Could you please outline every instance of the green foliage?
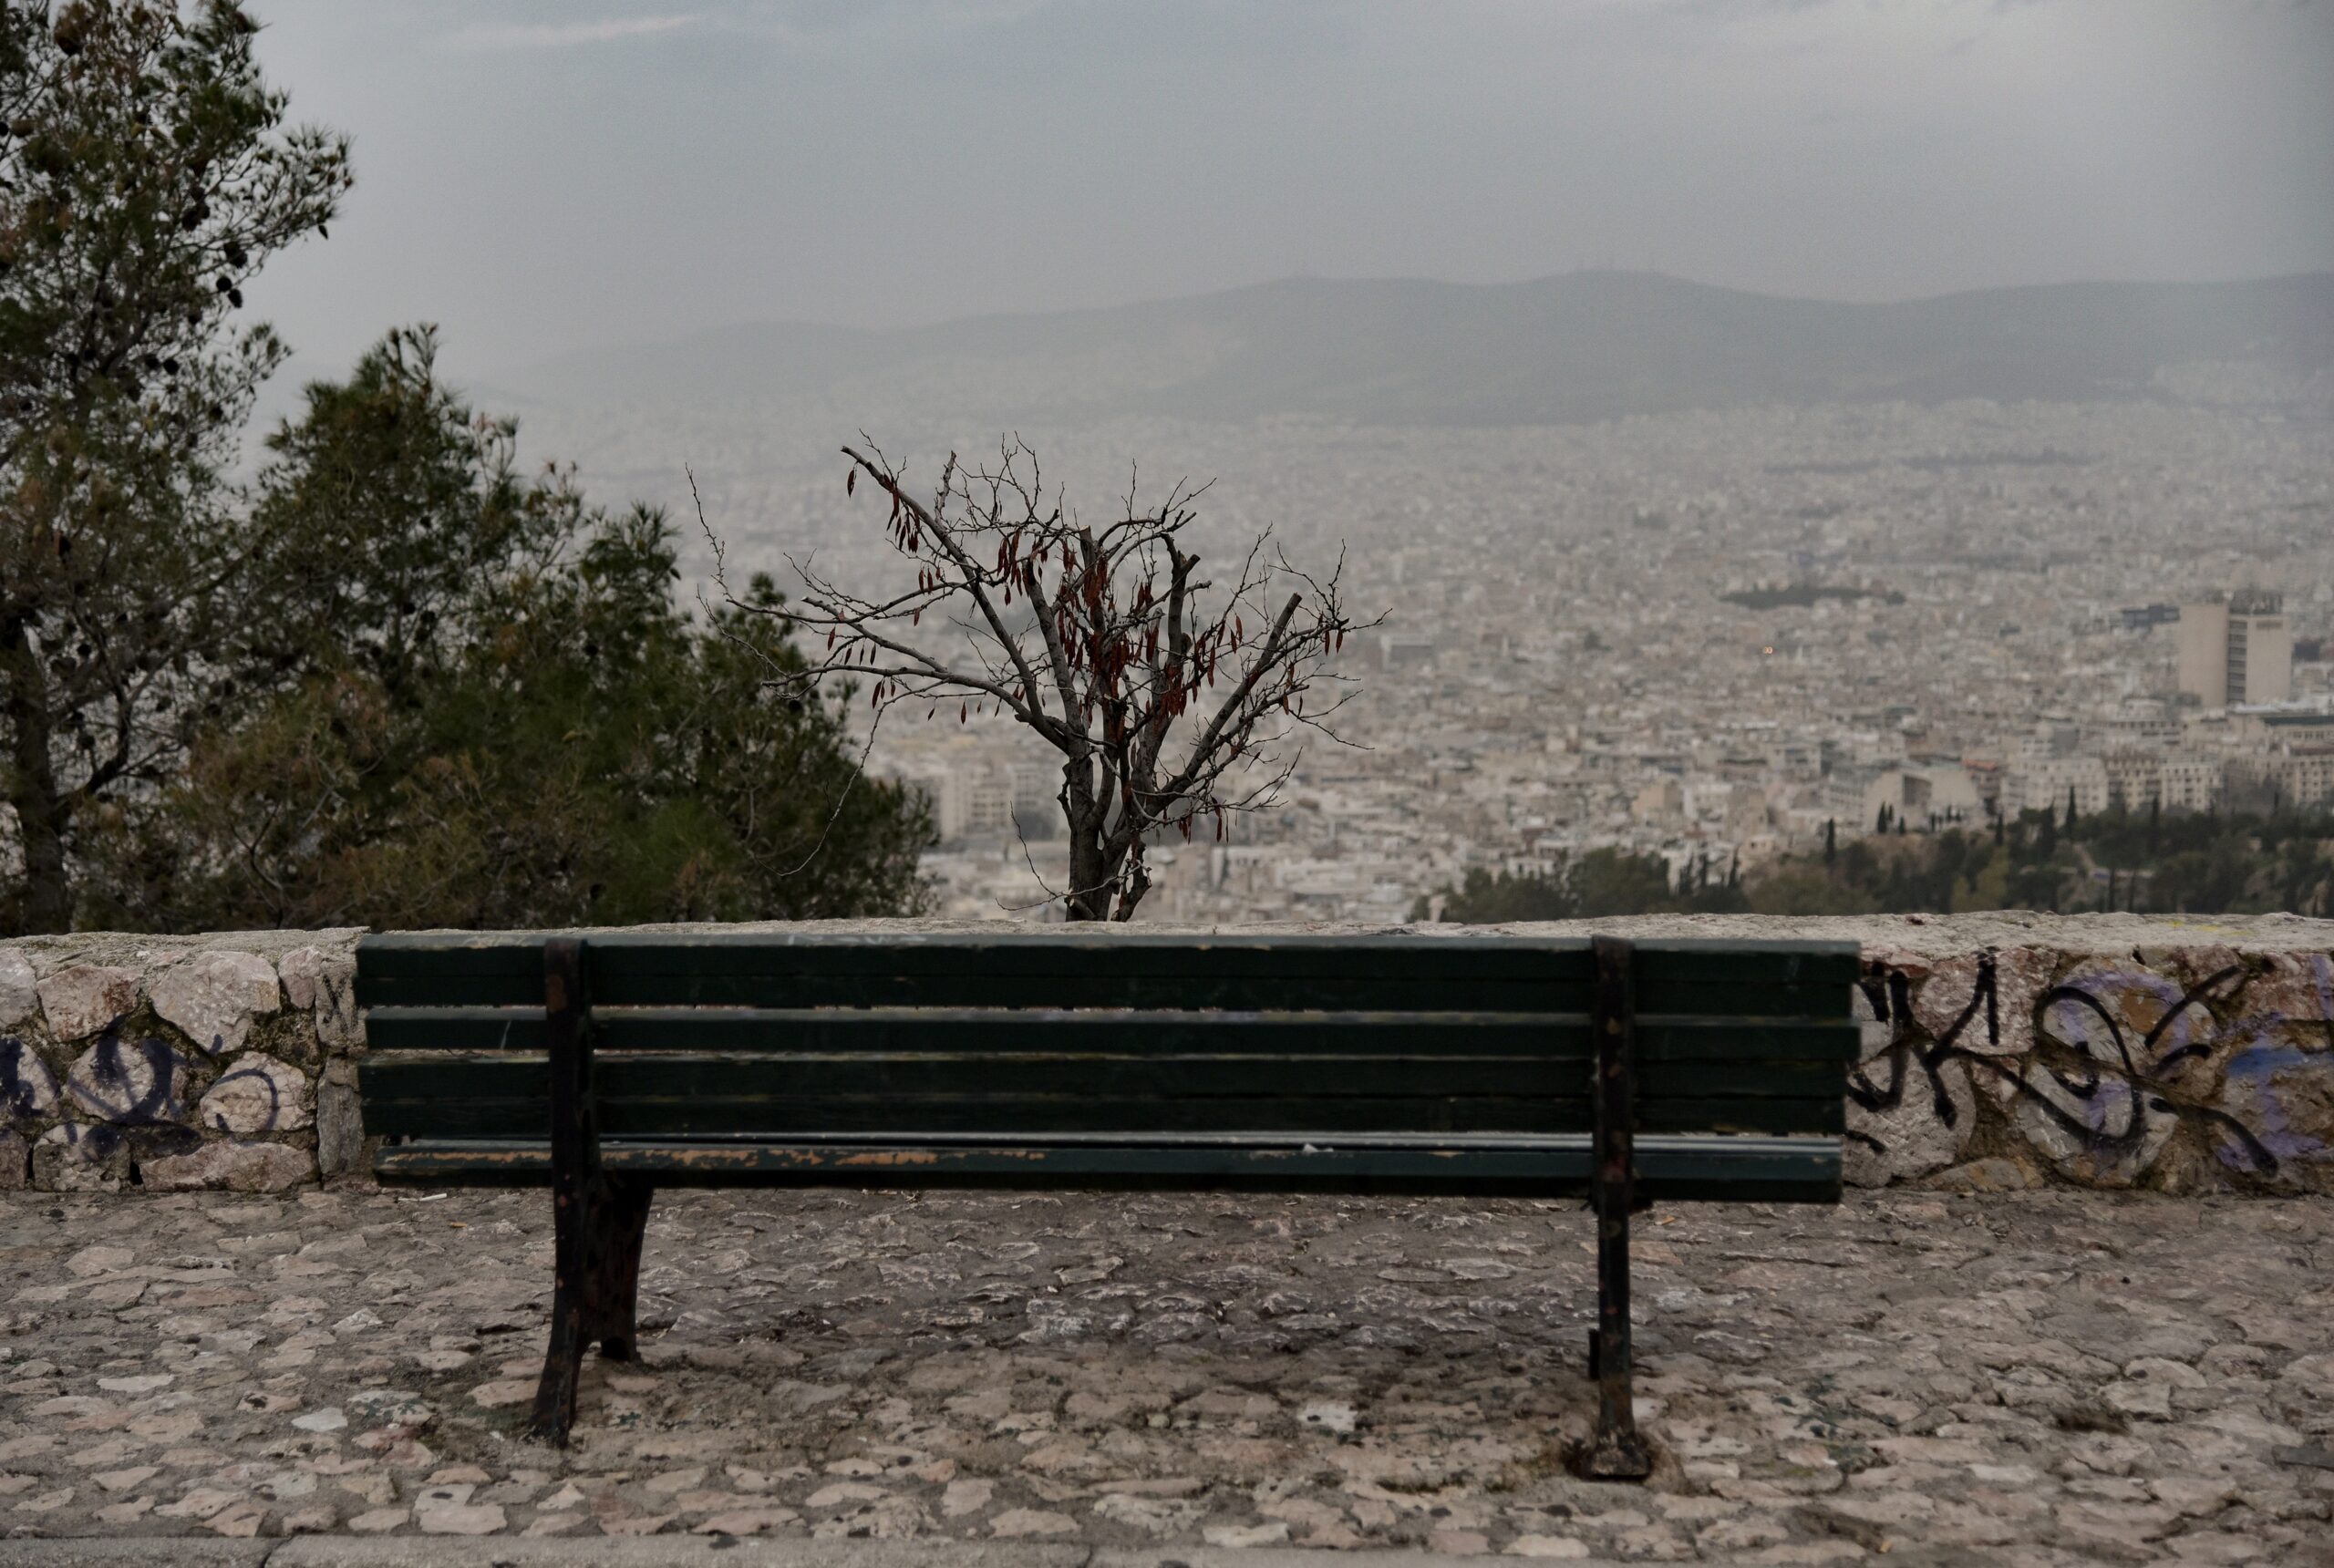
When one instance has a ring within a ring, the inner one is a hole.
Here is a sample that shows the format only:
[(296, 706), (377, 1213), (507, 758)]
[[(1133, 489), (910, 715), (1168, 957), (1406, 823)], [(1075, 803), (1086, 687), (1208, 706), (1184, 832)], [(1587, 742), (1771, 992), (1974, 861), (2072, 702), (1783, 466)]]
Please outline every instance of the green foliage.
[[(1730, 878), (1712, 883), (1689, 873), (1683, 888), (1673, 888), (1663, 859), (1606, 847), (1560, 862), (1548, 872), (1495, 873), (1472, 867), (1457, 888), (1444, 887), (1435, 896), (1444, 899), (1442, 920), (1470, 923), (1603, 918), (1637, 913), (1733, 913), (1749, 908), (1742, 891)], [(1421, 897), (1413, 908), (1413, 919), (1426, 919), (1430, 901)]]
[[(1577, 915), (1577, 902), (1565, 880), (1535, 872), (1513, 873), (1503, 870), (1495, 874), (1479, 866), (1468, 870), (1460, 888), (1443, 887), (1438, 894), (1445, 900), (1441, 920), (1465, 923), (1492, 923), (1571, 919)], [(1421, 896), (1413, 906), (1412, 920), (1430, 918), (1429, 899)]]
[(10, 810), (21, 876), (0, 875), (0, 929), (57, 930), (67, 923), (93, 839), (119, 834), (182, 761), (191, 728), (238, 699), (236, 641), (249, 593), (265, 577), (255, 522), (222, 506), (221, 478), (257, 385), (285, 352), (265, 326), (233, 327), (243, 285), (273, 253), (325, 226), (349, 181), (346, 140), (325, 131), (284, 127), (285, 98), (262, 82), (253, 49), (257, 27), (232, 5), (0, 5), (0, 798)]
[[(311, 386), (304, 418), (276, 432), (256, 508), (276, 566), (267, 618), (287, 630), (253, 661), (273, 684), (200, 735), (150, 821), (111, 841), (93, 919), (138, 925), (531, 926), (696, 919), (802, 918), (912, 912), (921, 901), (914, 860), (931, 835), (923, 800), (862, 777), (835, 708), (777, 696), (770, 671), (800, 665), (774, 616), (725, 609), (699, 625), (678, 607), (673, 529), (654, 511), (612, 514), (588, 507), (562, 472), (522, 480), (513, 469), (511, 427), (480, 419), (434, 377), (434, 337), (426, 330), (394, 333), (343, 383)], [(752, 590), (765, 612), (778, 601), (763, 579)]]
[(2112, 810), (2064, 822), (2064, 808), (2056, 804), (1975, 833), (1953, 830), (1926, 838), (1865, 840), (1843, 847), (1828, 866), (1820, 855), (1791, 858), (1765, 869), (1749, 888), (1751, 906), (1764, 913), (1800, 914), (1945, 912), (2015, 908), (2056, 911), (2113, 910), (2199, 914), (2285, 911), (2308, 914), (2334, 912), (2334, 819)]
[(593, 510), (563, 474), (520, 475), (511, 425), (479, 418), (436, 380), (430, 332), (395, 332), (342, 383), (311, 386), (304, 417), (277, 431), (255, 488), (225, 481), (258, 385), (286, 352), (264, 325), (236, 325), (244, 284), (274, 252), (325, 227), (350, 181), (346, 139), (285, 124), (286, 98), (259, 77), (252, 21), (225, 1), (0, 5), (0, 931), (291, 923), (498, 924), (894, 913), (917, 907), (916, 851), (930, 836), (922, 802), (862, 779), (833, 710), (772, 696), (767, 677), (794, 659), (772, 619), (734, 609), (696, 624), (676, 605), (673, 534), (657, 514)]
[[(1796, 916), (2028, 909), (2069, 912), (2102, 909), (2192, 914), (2285, 912), (2334, 915), (2334, 815), (2222, 817), (2211, 814), (2110, 811), (2081, 818), (2062, 831), (2056, 804), (2009, 823), (1918, 836), (1877, 834), (1772, 862), (1736, 888), (1719, 884), (1683, 892), (1667, 886), (1658, 858), (1600, 849), (1544, 877), (1470, 871), (1457, 890), (1444, 889), (1446, 920), (1476, 923), (1742, 910)], [(1420, 900), (1412, 918), (1424, 918), (1429, 901)]]

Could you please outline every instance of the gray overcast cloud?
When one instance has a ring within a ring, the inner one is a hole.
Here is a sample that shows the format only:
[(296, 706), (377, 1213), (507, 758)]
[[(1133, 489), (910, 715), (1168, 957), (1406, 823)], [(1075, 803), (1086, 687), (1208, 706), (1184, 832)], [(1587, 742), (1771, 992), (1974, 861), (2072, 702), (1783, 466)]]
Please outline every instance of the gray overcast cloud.
[(2334, 269), (2334, 6), (2313, 0), (1265, 0), (1244, 4), (1126, 0), (643, 0), (617, 5), (484, 0), (254, 0), (270, 74), (292, 92), (294, 115), (354, 133), (359, 184), (332, 237), (276, 262), (254, 298), (310, 366), (341, 364), (393, 322), (439, 320), (463, 373), (749, 319), (905, 325), (970, 314), (1105, 304), (1228, 287), (1295, 273), (1508, 281), (1595, 265), (1641, 267), (1764, 292), (1866, 300), (2071, 278), (2212, 279)]

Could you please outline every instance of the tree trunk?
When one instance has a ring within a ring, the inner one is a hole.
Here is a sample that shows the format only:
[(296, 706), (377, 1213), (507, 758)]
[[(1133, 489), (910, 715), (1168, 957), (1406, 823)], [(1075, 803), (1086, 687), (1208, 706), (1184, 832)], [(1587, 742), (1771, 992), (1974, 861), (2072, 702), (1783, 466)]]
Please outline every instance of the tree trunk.
[(15, 814), (27, 882), (23, 929), (26, 934), (63, 933), (70, 929), (72, 900), (66, 874), (65, 839), (68, 810), (58, 790), (50, 753), (51, 731), (44, 675), (27, 626), (20, 622), (0, 639), (0, 707), (5, 709), (10, 743), (7, 800)]
[(1069, 880), (1065, 903), (1068, 921), (1107, 921), (1110, 911), (1110, 867), (1106, 861), (1106, 853), (1100, 828), (1073, 822), (1069, 834), (1070, 854)]
[(1065, 903), (1066, 918), (1072, 922), (1107, 920), (1109, 912), (1109, 869), (1105, 846), (1106, 810), (1096, 800), (1091, 764), (1083, 758), (1071, 756), (1065, 758), (1063, 789), (1059, 799), (1063, 808), (1070, 856)]

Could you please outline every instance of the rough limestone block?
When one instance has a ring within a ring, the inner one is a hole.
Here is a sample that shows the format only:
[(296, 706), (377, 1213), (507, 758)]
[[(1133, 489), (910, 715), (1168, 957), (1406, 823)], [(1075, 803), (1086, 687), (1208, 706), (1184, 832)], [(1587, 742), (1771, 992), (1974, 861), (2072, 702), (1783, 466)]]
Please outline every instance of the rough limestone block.
[(27, 1043), (14, 1037), (0, 1037), (0, 1120), (13, 1120), (45, 1116), (55, 1108), (59, 1093), (55, 1073)]
[(2025, 1190), (2042, 1184), (2035, 1172), (2016, 1161), (1997, 1157), (1979, 1160), (1941, 1171), (1919, 1184), (1933, 1190), (1967, 1194)]
[(1962, 954), (1938, 961), (1912, 994), (1915, 1018), (1933, 1040), (1982, 1055), (2021, 1056), (2032, 1047), (2033, 1009), (2057, 963), (2053, 954), (2029, 948), (2013, 948), (1998, 952), (1991, 960), (1995, 1004), (1990, 1020), (1978, 985), (1986, 967), (1983, 954)]
[(1845, 1111), (1848, 1135), (1843, 1144), (1843, 1178), (1853, 1186), (1874, 1187), (1911, 1181), (1957, 1163), (1967, 1150), (1978, 1128), (1977, 1099), (1967, 1064), (1948, 1059), (1926, 1067), (1916, 1048), (1908, 1042), (1900, 1052), (1866, 1063), (1852, 1079)]
[(2030, 1150), (2069, 1180), (2086, 1186), (2118, 1188), (2133, 1185), (2157, 1162), (2177, 1129), (2177, 1118), (2156, 1106), (2155, 1096), (2127, 1076), (2105, 1071), (2072, 1073), (2036, 1061), (2028, 1065), (2021, 1093), (2012, 1109), (2012, 1122)]
[(315, 1117), (318, 1144), (318, 1162), (322, 1174), (327, 1178), (358, 1172), (362, 1167), (364, 1134), (358, 1090), (352, 1085), (327, 1079), (317, 1088)]
[(1877, 946), (1865, 944), (1863, 956), (1868, 973), (1876, 966), (1881, 972), (1901, 974), (1916, 985), (1932, 973), (1933, 961), (1926, 955), (1895, 945)]
[[(2224, 1025), (2210, 1008), (2211, 1000), (2237, 995), (2229, 972), (2245, 975), (2234, 954), (2226, 948), (2202, 948), (2172, 955), (2172, 974), (2102, 959), (2086, 962), (2069, 973), (2040, 1022), (2042, 1037), (2057, 1046), (2083, 1053), (2096, 1064), (2097, 1087), (2033, 1067), (2028, 1079), (2035, 1104), (2021, 1109), (2021, 1122), (2043, 1127), (2060, 1172), (2088, 1184), (2117, 1185), (2152, 1171), (2184, 1120), (2219, 1146), (2226, 1162), (2249, 1175), (2272, 1176), (2278, 1163), (2246, 1128), (2278, 1125), (2284, 1114), (2228, 1124), (2205, 1109), (2223, 1095), (2225, 1077), (2246, 1043), (2242, 1026)], [(2063, 1150), (2070, 1119), (2087, 1128), (2080, 1158)], [(2165, 1173), (2184, 1180), (2193, 1172), (2174, 1163)]]
[[(1967, 1065), (1950, 1058), (1927, 1063), (1918, 1034), (1908, 1019), (1880, 1020), (1869, 991), (1860, 985), (1853, 994), (1853, 1009), (1863, 1028), (1862, 1059), (1848, 1079), (1842, 1174), (1851, 1186), (1875, 1187), (1914, 1179), (1953, 1163), (1966, 1150), (1977, 1129), (1976, 1106)], [(1909, 956), (1891, 952), (1888, 968), (1894, 970), (1897, 959)], [(1924, 974), (1928, 966), (1925, 960), (1915, 960)]]
[(140, 1168), (154, 1159), (191, 1154), (202, 1147), (204, 1140), (198, 1129), (182, 1124), (167, 1123), (124, 1129), (123, 1135), (129, 1146), (133, 1165)]
[(110, 1127), (67, 1125), (51, 1129), (34, 1145), (32, 1165), (33, 1184), (40, 1190), (54, 1191), (119, 1191), (129, 1178), (130, 1151), (120, 1131)]
[(2224, 1172), (2315, 1191), (2334, 1190), (2334, 1050), (2295, 1043), (2266, 1032), (2239, 1046), (2225, 1065), (2216, 1106), (2222, 1116), (2205, 1126), (2213, 1159)]
[(242, 1048), (256, 1018), (280, 1012), (284, 998), (274, 969), (266, 959), (249, 952), (219, 951), (200, 954), (159, 972), (150, 982), (150, 995), (157, 1014), (183, 1030), (197, 1047), (215, 1056)]
[(2076, 965), (2060, 977), (2038, 1022), (2041, 1038), (2088, 1056), (2111, 1071), (2153, 1075), (2159, 1067), (2168, 1070), (2213, 1054), (2216, 1042), (2217, 1024), (2200, 995), (2180, 978), (2133, 964), (2092, 958)]
[(279, 1143), (222, 1141), (210, 1143), (190, 1154), (154, 1160), (140, 1168), (143, 1185), (151, 1190), (169, 1191), (212, 1189), (249, 1192), (281, 1191), (316, 1180), (315, 1159), (307, 1151)]
[(2269, 954), (2266, 967), (2240, 994), (2238, 1010), (2251, 1030), (2276, 1031), (2296, 1044), (2334, 1049), (2334, 955), (2303, 953)]
[(13, 1130), (0, 1130), (0, 1191), (21, 1191), (26, 1187), (30, 1179), (30, 1146), (21, 1135)]
[(314, 1125), (313, 1091), (305, 1076), (297, 1068), (255, 1051), (235, 1060), (200, 1100), (196, 1122), (202, 1127), (243, 1136), (294, 1130)]
[(58, 970), (38, 983), (37, 991), (44, 1016), (53, 1035), (59, 1042), (83, 1039), (110, 1026), (137, 1006), (140, 992), (140, 976), (136, 970), (111, 966), (76, 965)]
[(2135, 951), (2135, 959), (2145, 967), (2167, 972), (2186, 986), (2218, 999), (2236, 996), (2251, 979), (2246, 965), (2236, 949), (2223, 944), (2184, 945), (2163, 951), (2144, 949)]
[(153, 1038), (124, 1040), (110, 1032), (77, 1057), (67, 1078), (67, 1095), (79, 1112), (98, 1121), (131, 1126), (184, 1119), (189, 1073), (188, 1058), (167, 1042)]
[(328, 1047), (350, 1047), (361, 1042), (354, 995), (355, 960), (352, 953), (309, 946), (291, 950), (278, 961), (285, 995), (294, 1008), (312, 1012), (320, 1039)]
[(0, 950), (0, 1028), (15, 1027), (29, 1020), (38, 1009), (39, 1000), (35, 974), (28, 960), (17, 952)]

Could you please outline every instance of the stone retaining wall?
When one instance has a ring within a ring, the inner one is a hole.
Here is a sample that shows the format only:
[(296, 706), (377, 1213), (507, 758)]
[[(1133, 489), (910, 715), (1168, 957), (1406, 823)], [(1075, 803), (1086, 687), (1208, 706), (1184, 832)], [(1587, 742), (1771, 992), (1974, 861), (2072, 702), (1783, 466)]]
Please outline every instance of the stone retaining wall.
[[(1596, 929), (1638, 936), (1792, 936), (1856, 940), (1864, 951), (1864, 1059), (1849, 1081), (1847, 1173), (1858, 1184), (1918, 1183), (1967, 1190), (2050, 1183), (2167, 1191), (2334, 1191), (2334, 923), (2277, 916), (2225, 922), (2002, 914), (1805, 920), (1685, 916), (1596, 923)], [(366, 1165), (354, 1078), (363, 1035), (351, 998), (356, 930), (153, 937), (98, 934), (0, 942), (0, 1188), (275, 1191), (363, 1174)], [(1518, 934), (1579, 934), (1580, 925), (1512, 926)], [(870, 923), (930, 931), (947, 923)]]
[(187, 938), (88, 934), (0, 943), (0, 1188), (281, 1191), (363, 1169), (354, 1070), (363, 1045), (353, 1000), (354, 944), (360, 933), (353, 929), (307, 933), (249, 933)]

